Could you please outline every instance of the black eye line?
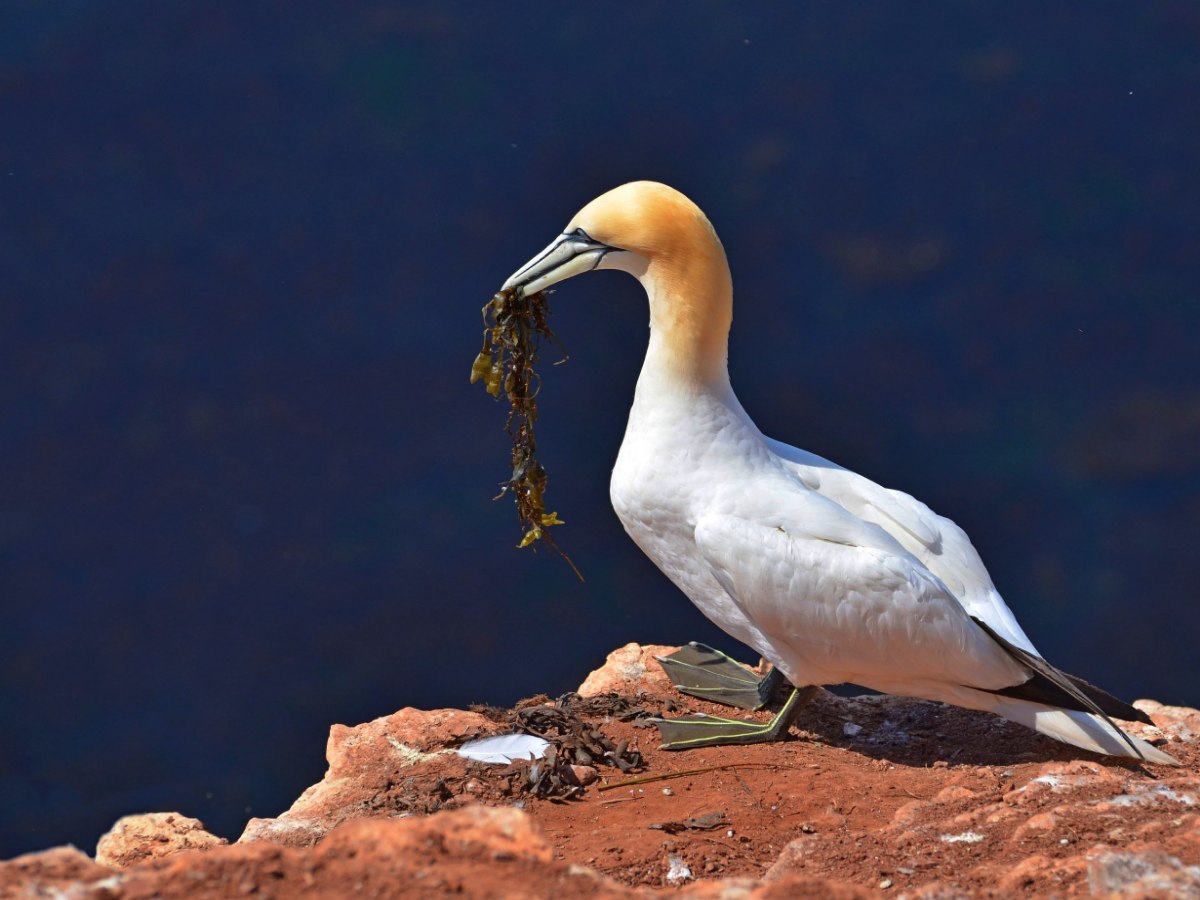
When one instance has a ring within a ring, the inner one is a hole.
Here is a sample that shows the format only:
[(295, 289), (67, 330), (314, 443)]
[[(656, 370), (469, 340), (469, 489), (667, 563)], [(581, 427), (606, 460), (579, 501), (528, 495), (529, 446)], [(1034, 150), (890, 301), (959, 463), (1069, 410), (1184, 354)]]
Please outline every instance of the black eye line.
[(592, 238), (582, 227), (578, 227), (572, 231), (564, 233), (564, 237), (582, 239), (590, 244), (595, 245), (597, 249), (603, 248), (604, 251), (601, 256), (605, 255), (610, 252), (625, 252), (622, 248), (607, 244)]
[(588, 248), (588, 253), (592, 250), (598, 250), (590, 270), (595, 270), (606, 256), (614, 252), (626, 252), (621, 248), (608, 245), (594, 239), (580, 226), (570, 232), (564, 232), (564, 237), (582, 240), (593, 246)]
[(580, 239), (590, 244), (595, 245), (592, 249), (600, 251), (595, 257), (590, 270), (595, 270), (603, 259), (610, 253), (615, 252), (623, 252), (618, 248), (606, 245), (601, 242), (594, 240), (582, 227), (578, 227), (570, 232), (564, 232), (564, 237)]

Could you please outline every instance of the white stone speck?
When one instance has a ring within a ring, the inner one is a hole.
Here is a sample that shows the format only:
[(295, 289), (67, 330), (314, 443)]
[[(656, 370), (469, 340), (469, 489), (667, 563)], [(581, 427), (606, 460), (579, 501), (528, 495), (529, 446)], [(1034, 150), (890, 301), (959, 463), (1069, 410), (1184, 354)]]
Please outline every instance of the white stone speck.
[(693, 879), (693, 875), (690, 869), (679, 855), (672, 854), (668, 856), (668, 871), (666, 875), (666, 881), (671, 884), (674, 885)]
[(968, 831), (958, 834), (944, 834), (939, 837), (940, 841), (947, 843), (977, 843), (984, 840), (984, 835), (972, 831)]

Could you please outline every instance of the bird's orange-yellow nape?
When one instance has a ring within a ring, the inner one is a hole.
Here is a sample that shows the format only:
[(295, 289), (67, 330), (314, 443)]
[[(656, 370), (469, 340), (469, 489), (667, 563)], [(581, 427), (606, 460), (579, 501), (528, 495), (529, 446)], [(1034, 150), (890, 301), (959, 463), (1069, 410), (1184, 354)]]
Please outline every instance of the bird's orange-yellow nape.
[(682, 193), (658, 182), (640, 181), (622, 185), (592, 200), (575, 215), (559, 238), (511, 277), (504, 287), (539, 289), (594, 268), (619, 268), (637, 276), (649, 295), (652, 333), (648, 364), (662, 365), (673, 375), (708, 381), (726, 378), (726, 347), (732, 316), (732, 286), (724, 250), (706, 215)]

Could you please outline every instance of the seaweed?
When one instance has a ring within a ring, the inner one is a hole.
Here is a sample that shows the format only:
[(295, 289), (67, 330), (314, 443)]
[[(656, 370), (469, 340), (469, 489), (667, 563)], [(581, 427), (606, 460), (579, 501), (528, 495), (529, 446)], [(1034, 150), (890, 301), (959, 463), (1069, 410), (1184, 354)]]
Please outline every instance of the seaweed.
[(518, 702), (513, 709), (505, 709), (476, 705), (470, 708), (497, 723), (502, 723), (520, 732), (542, 738), (551, 744), (542, 758), (528, 765), (529, 775), (517, 788), (520, 792), (555, 801), (578, 799), (584, 791), (572, 769), (573, 765), (614, 767), (624, 774), (635, 774), (645, 770), (645, 762), (639, 750), (626, 740), (615, 741), (604, 732), (603, 725), (614, 718), (620, 721), (652, 720), (657, 714), (647, 709), (633, 698), (622, 697), (611, 693), (585, 698), (575, 693), (568, 693), (553, 701), (543, 695)]
[(544, 338), (559, 343), (548, 324), (547, 292), (540, 291), (526, 296), (511, 289), (498, 291), (482, 310), (484, 324), (483, 345), (471, 368), (470, 383), (482, 381), (488, 393), (497, 398), (503, 393), (511, 404), (505, 426), (511, 440), (511, 475), (502, 484), (496, 499), (512, 493), (524, 535), (517, 547), (523, 548), (542, 541), (558, 553), (582, 581), (582, 574), (548, 531), (552, 527), (564, 524), (555, 511), (545, 511), (545, 494), (548, 481), (546, 470), (538, 460), (534, 427), (538, 416), (537, 396), (541, 380), (535, 370), (540, 340)]

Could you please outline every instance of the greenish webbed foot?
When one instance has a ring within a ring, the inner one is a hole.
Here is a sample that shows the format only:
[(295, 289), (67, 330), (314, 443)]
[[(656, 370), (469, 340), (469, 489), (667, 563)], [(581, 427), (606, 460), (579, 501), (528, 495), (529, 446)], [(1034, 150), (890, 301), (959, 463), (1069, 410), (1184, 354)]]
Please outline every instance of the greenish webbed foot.
[[(677, 689), (686, 694), (719, 703), (749, 710), (756, 710), (765, 707), (778, 687), (786, 683), (782, 675), (773, 668), (759, 680), (754, 673), (719, 651), (705, 645), (693, 642), (672, 655), (657, 658)], [(655, 719), (663, 741), (662, 750), (682, 750), (708, 746), (770, 742), (783, 736), (799, 712), (816, 694), (816, 687), (793, 688), (783, 706), (769, 722), (750, 721), (698, 714), (672, 719)]]
[(677, 689), (686, 694), (726, 705), (748, 710), (761, 709), (769, 702), (777, 687), (784, 683), (782, 675), (772, 668), (761, 680), (751, 671), (720, 651), (703, 644), (692, 642), (671, 655), (656, 658)]
[(663, 740), (661, 750), (683, 750), (711, 746), (763, 743), (775, 741), (784, 735), (798, 714), (816, 695), (817, 689), (814, 685), (799, 689), (793, 688), (783, 706), (769, 722), (749, 721), (697, 714), (674, 719), (654, 719)]

